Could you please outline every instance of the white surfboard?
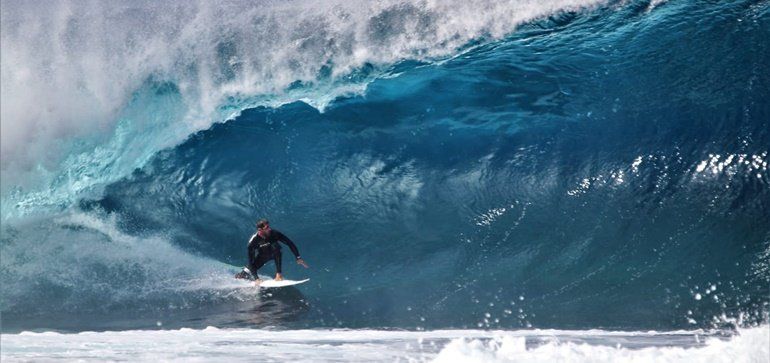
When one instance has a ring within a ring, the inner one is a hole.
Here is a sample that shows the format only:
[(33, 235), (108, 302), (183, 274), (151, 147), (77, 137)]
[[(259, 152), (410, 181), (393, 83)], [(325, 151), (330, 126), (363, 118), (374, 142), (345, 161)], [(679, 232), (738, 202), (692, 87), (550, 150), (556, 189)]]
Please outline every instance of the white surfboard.
[(287, 280), (277, 281), (273, 279), (266, 279), (261, 282), (258, 286), (261, 288), (274, 288), (290, 286), (301, 284), (309, 281), (309, 279), (299, 280)]

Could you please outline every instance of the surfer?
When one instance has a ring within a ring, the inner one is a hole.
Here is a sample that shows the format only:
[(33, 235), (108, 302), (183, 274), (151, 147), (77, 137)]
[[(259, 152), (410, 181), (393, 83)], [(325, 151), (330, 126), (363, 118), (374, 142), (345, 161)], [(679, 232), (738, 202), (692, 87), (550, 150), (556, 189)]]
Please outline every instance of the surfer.
[(306, 262), (302, 259), (296, 246), (291, 240), (278, 230), (271, 229), (268, 220), (261, 219), (256, 223), (257, 231), (251, 238), (248, 244), (248, 254), (249, 264), (248, 268), (257, 283), (261, 282), (257, 274), (258, 269), (270, 260), (274, 260), (276, 268), (275, 280), (279, 281), (283, 280), (281, 272), (282, 262), (281, 247), (279, 241), (287, 245), (295, 256), (297, 264), (301, 265), (308, 269)]

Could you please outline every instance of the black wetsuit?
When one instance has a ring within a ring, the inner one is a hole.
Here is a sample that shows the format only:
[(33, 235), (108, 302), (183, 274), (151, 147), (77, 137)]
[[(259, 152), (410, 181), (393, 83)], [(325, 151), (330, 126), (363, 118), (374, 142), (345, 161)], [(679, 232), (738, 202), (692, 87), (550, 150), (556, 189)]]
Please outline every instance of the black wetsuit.
[(281, 247), (279, 241), (285, 244), (289, 247), (296, 258), (299, 259), (300, 255), (296, 245), (290, 239), (280, 232), (272, 228), (267, 234), (267, 238), (262, 238), (259, 233), (253, 235), (248, 244), (249, 269), (255, 278), (258, 278), (257, 271), (266, 263), (272, 259), (275, 263), (277, 273), (281, 273)]

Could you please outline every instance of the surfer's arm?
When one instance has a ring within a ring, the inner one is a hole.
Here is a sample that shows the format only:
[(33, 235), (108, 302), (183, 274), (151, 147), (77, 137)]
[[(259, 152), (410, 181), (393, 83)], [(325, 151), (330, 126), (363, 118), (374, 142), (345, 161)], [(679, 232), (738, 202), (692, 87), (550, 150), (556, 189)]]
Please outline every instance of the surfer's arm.
[(278, 236), (276, 236), (279, 241), (287, 245), (290, 249), (296, 258), (297, 259), (301, 259), (299, 252), (295, 244), (286, 236), (280, 232), (273, 230), (273, 231)]
[(257, 234), (254, 234), (249, 241), (247, 250), (248, 256), (249, 265), (253, 265), (252, 264), (255, 258), (256, 252), (255, 254), (258, 244), (256, 240), (257, 240)]

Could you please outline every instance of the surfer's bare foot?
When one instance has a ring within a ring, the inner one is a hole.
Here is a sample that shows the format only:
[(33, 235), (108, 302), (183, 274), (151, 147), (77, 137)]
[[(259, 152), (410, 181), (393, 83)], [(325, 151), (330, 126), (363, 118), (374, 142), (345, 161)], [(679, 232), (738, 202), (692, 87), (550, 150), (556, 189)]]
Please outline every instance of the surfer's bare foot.
[(282, 281), (283, 279), (282, 275), (280, 273), (276, 273), (275, 280), (278, 281)]
[(264, 281), (260, 279), (255, 279), (254, 282), (255, 285), (258, 286)]

